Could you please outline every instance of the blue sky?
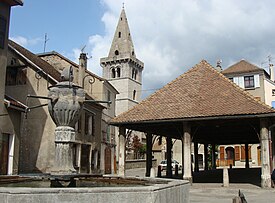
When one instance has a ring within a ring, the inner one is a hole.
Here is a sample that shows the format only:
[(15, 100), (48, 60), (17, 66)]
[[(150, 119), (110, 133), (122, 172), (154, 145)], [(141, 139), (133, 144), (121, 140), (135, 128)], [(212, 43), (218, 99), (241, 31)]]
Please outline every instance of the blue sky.
[(57, 51), (77, 63), (81, 48), (86, 44), (85, 52), (92, 57), (88, 62), (88, 69), (101, 76), (102, 72), (99, 62), (100, 58), (107, 56), (122, 7), (122, 3), (125, 2), (125, 8), (137, 58), (145, 63), (143, 74), (143, 86), (144, 94), (147, 95), (153, 92), (148, 90), (160, 88), (164, 85), (185, 72), (203, 59), (207, 60), (214, 67), (217, 60), (222, 60), (222, 65), (224, 69), (242, 59), (246, 60), (263, 68), (267, 67), (267, 56), (275, 57), (275, 42), (274, 37), (275, 29), (274, 25), (275, 19), (274, 11), (275, 1), (271, 0), (254, 1), (248, 0), (167, 0), (84, 0), (78, 1), (66, 0), (25, 0), (23, 7), (12, 7), (12, 12), (10, 32), (10, 37), (34, 53), (42, 53), (45, 32), (50, 40), (47, 43), (46, 51)]
[[(46, 32), (49, 39), (46, 45), (46, 51), (50, 51), (54, 50), (58, 52), (69, 54), (75, 47), (83, 47), (90, 35), (98, 34), (102, 35), (104, 32), (104, 25), (101, 19), (104, 13), (104, 5), (98, 0), (83, 0), (79, 1), (67, 0), (24, 0), (24, 7), (15, 7), (12, 9), (12, 13), (10, 29), (10, 37), (24, 36), (29, 41), (34, 40), (26, 44), (28, 49), (29, 48), (35, 53), (43, 52), (44, 44), (44, 36)], [(81, 2), (78, 4), (75, 2)]]

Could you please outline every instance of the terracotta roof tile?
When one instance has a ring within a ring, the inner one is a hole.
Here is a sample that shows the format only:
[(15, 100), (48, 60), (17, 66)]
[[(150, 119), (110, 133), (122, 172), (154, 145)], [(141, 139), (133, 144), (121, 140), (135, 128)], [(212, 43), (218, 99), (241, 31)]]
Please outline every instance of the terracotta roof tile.
[(271, 107), (257, 100), (251, 95), (232, 82), (223, 75), (217, 71), (208, 63), (204, 59), (201, 62), (171, 82), (131, 109), (115, 118), (110, 122), (113, 124), (117, 124), (137, 122), (160, 120), (182, 119), (191, 118), (211, 117), (237, 115), (249, 115), (271, 113), (275, 112)]
[(13, 48), (15, 49), (31, 61), (56, 80), (59, 81), (60, 81), (60, 74), (55, 68), (45, 61), (34, 54), (16, 43), (11, 40), (9, 40), (9, 45)]
[(221, 72), (224, 74), (229, 74), (240, 73), (257, 72), (265, 70), (261, 68), (260, 68), (257, 66), (246, 61), (246, 60), (242, 60), (240, 61), (235, 64), (234, 64), (223, 71)]

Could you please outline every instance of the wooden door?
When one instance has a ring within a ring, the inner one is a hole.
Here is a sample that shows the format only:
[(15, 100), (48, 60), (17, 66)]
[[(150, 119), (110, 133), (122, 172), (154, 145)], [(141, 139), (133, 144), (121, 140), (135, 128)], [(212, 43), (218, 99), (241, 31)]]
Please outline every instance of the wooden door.
[(1, 135), (0, 136), (0, 175), (6, 175), (8, 172), (8, 166), (9, 144), (9, 135), (7, 134), (3, 134)]
[(111, 149), (107, 147), (106, 149), (105, 147), (105, 174), (111, 174)]

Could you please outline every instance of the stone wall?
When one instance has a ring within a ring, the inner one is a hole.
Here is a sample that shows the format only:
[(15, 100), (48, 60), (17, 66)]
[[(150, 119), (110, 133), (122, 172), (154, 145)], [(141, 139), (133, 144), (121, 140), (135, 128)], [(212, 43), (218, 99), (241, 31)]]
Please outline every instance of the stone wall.
[[(144, 159), (138, 159), (136, 160), (126, 160), (126, 167), (124, 168), (128, 169), (141, 168), (146, 168), (146, 160)], [(157, 160), (155, 159), (152, 160), (152, 165), (153, 167), (157, 167)]]

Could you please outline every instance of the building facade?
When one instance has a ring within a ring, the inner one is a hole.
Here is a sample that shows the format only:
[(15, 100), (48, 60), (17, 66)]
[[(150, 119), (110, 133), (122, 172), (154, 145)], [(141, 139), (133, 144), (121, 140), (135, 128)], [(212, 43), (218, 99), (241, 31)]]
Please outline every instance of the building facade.
[[(260, 102), (264, 103), (270, 106), (275, 107), (275, 91), (274, 72), (272, 63), (269, 66), (269, 72), (245, 60), (242, 60), (232, 65), (223, 71), (222, 72), (225, 76), (237, 85), (255, 97)], [(219, 146), (219, 156), (217, 160), (217, 165), (220, 166), (226, 165), (229, 166), (242, 167), (245, 165), (245, 161), (246, 153), (248, 154), (249, 164), (250, 165), (246, 167), (254, 167), (261, 166), (261, 148), (260, 144), (244, 143), (240, 145), (223, 145)], [(247, 152), (245, 151), (247, 147)]]
[[(20, 142), (18, 147), (20, 156), (18, 158), (18, 173), (50, 173), (54, 167), (55, 153), (55, 138), (54, 133), (56, 126), (49, 115), (48, 108), (48, 100), (44, 98), (48, 97), (48, 87), (54, 85), (60, 81), (60, 72), (48, 63), (16, 43), (9, 41), (8, 62), (7, 66), (5, 92), (13, 98), (27, 106), (26, 110), (19, 119), (21, 124), (19, 132)], [(84, 102), (84, 110), (81, 115), (80, 119), (76, 126), (76, 139), (73, 145), (74, 168), (80, 173), (88, 173), (101, 174), (101, 137), (102, 112), (105, 106), (91, 102)], [(85, 100), (92, 100), (88, 93)]]
[[(101, 125), (101, 134), (100, 139), (95, 143), (101, 143), (101, 147), (99, 148), (95, 146), (92, 148), (96, 149), (96, 154), (100, 154), (100, 167), (101, 173), (109, 174), (114, 173), (115, 169), (115, 132), (115, 127), (108, 125), (108, 121), (115, 116), (115, 100), (117, 91), (107, 80), (100, 77), (94, 74), (87, 69), (87, 57), (85, 53), (81, 53), (79, 59), (79, 64), (77, 64), (62, 55), (54, 51), (37, 55), (44, 60), (51, 64), (54, 68), (60, 72), (66, 67), (73, 67), (75, 77), (74, 78), (74, 83), (80, 86), (84, 87), (85, 91), (92, 99), (96, 101), (100, 101), (100, 103), (104, 108), (102, 112)], [(110, 101), (110, 104), (105, 102)], [(93, 155), (97, 157), (99, 155)]]
[(17, 119), (21, 116), (21, 112), (24, 111), (25, 107), (26, 106), (22, 105), (15, 100), (5, 94), (5, 84), (6, 68), (8, 61), (7, 57), (8, 49), (8, 41), (10, 18), (11, 7), (19, 5), (22, 6), (23, 2), (20, 0), (1, 0), (0, 3), (0, 174), (12, 174), (17, 173), (18, 169), (18, 162), (19, 150), (18, 152), (19, 139), (20, 119)]

